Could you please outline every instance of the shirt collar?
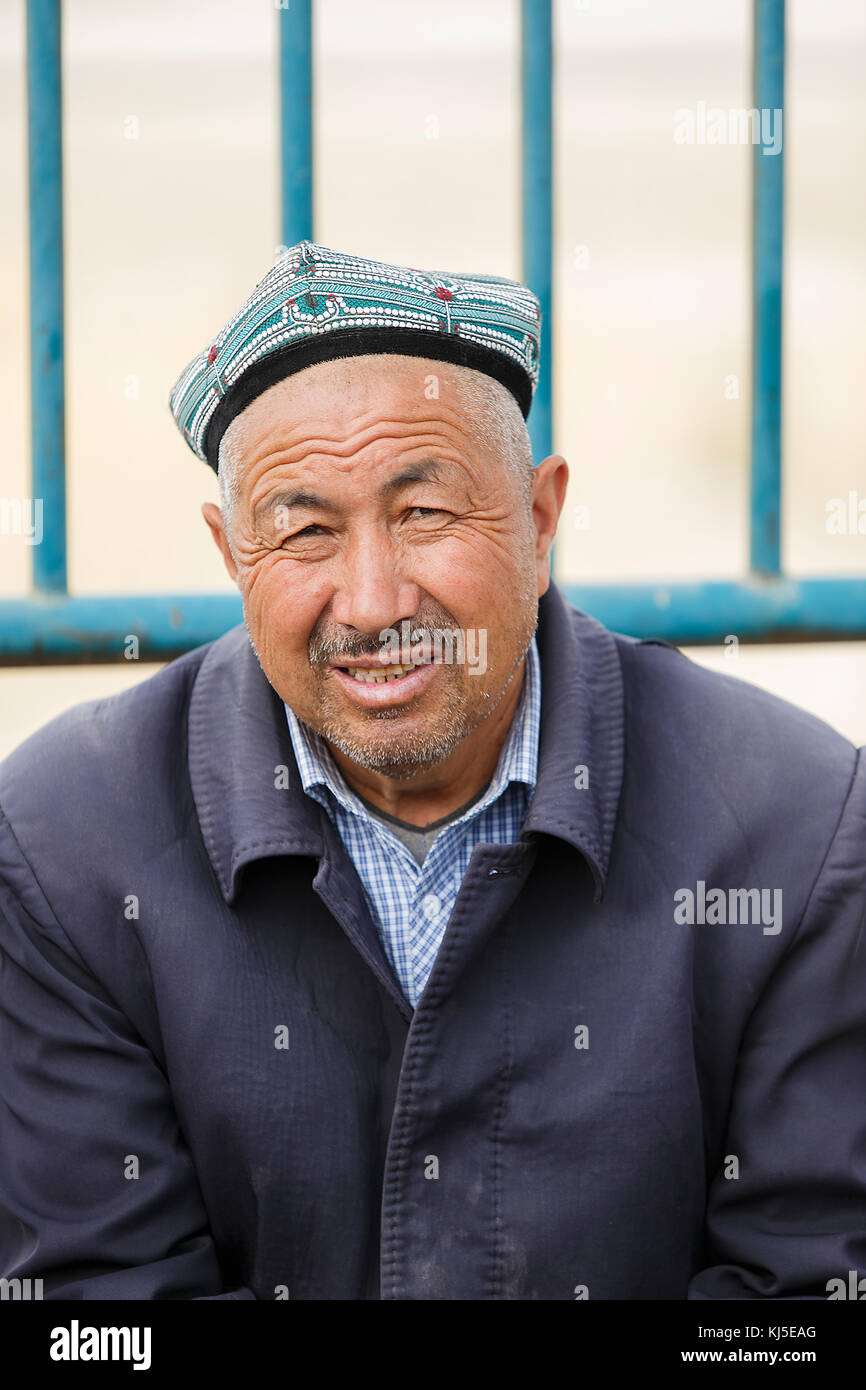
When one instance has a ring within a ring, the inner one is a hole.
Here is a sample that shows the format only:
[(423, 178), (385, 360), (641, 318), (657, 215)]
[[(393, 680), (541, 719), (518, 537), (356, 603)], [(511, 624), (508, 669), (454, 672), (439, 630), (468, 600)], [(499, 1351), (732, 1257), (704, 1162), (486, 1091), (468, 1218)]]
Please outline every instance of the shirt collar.
[[(466, 811), (465, 815), (474, 817), (499, 797), (510, 783), (523, 783), (531, 794), (536, 785), (541, 701), (541, 670), (536, 638), (533, 636), (526, 654), (523, 688), (492, 778), (483, 796)], [(326, 805), (328, 792), (345, 809), (367, 820), (371, 819), (370, 813), (345, 780), (322, 737), (300, 720), (289, 706), (283, 703), (303, 790)]]

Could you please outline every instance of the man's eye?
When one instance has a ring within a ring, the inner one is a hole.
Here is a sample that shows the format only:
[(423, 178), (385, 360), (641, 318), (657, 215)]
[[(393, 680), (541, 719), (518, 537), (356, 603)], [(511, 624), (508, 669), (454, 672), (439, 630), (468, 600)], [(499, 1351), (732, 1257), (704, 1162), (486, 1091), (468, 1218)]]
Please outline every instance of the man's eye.
[(317, 524), (311, 524), (286, 539), (295, 540), (306, 535), (319, 532), (323, 529)]
[(410, 509), (409, 510), (409, 515), (418, 514), (427, 516), (432, 515), (444, 515), (448, 514), (441, 509), (416, 506)]

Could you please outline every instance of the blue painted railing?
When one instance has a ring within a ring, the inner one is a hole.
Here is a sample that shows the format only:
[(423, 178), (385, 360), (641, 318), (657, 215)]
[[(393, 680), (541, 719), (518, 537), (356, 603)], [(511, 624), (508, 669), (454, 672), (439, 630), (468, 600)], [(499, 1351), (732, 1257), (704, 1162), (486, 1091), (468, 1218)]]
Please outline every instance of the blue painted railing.
[[(130, 635), (137, 636), (140, 658), (160, 660), (213, 639), (243, 618), (237, 594), (189, 595), (70, 596), (66, 592), (66, 509), (65, 505), (61, 57), (60, 0), (28, 0), (28, 52), (32, 461), (33, 497), (42, 501), (43, 542), (33, 546), (33, 598), (0, 600), (0, 663), (118, 660)], [(722, 642), (730, 633), (745, 641), (866, 637), (866, 577), (795, 579), (781, 573), (781, 318), (783, 250), (783, 153), (765, 158), (756, 144), (753, 167), (753, 372), (751, 453), (750, 572), (740, 581), (562, 586), (570, 600), (616, 630), (686, 643)], [(541, 375), (528, 423), (536, 458), (552, 451), (552, 109), (553, 55), (550, 0), (521, 0), (522, 74), (523, 277), (541, 299), (545, 326)], [(312, 105), (312, 0), (294, 0), (280, 11), (282, 242), (290, 245), (313, 234)], [(754, 107), (784, 110), (785, 0), (754, 0)]]
[(66, 560), (66, 488), (65, 463), (63, 199), (61, 98), (61, 29), (59, 5), (43, 2), (28, 4), (27, 23), (28, 142), (29, 168), (30, 357), (32, 497), (41, 499), (41, 541), (33, 547), (33, 581), (38, 594), (65, 593), (67, 585)]
[[(759, 141), (753, 147), (752, 307), (752, 413), (750, 510), (751, 514), (750, 565), (756, 575), (775, 576), (780, 573), (781, 537), (781, 400), (784, 147), (787, 135), (783, 116), (783, 151), (768, 158)], [(753, 103), (758, 112), (783, 110), (785, 51), (784, 0), (757, 0), (754, 9), (753, 73)]]

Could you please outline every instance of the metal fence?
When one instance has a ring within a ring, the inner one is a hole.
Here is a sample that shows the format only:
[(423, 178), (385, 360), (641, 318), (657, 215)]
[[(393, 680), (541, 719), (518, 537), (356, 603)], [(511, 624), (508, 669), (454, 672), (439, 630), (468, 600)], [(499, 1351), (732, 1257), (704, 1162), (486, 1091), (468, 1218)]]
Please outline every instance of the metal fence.
[[(0, 601), (0, 663), (21, 664), (120, 659), (126, 634), (137, 634), (141, 659), (161, 660), (213, 639), (243, 618), (238, 594), (90, 596), (67, 593), (64, 419), (62, 73), (60, 0), (28, 0), (27, 15), (32, 496), (42, 502), (42, 541), (33, 548), (33, 596)], [(781, 570), (781, 398), (783, 243), (783, 154), (767, 159), (756, 143), (753, 158), (752, 297), (753, 331), (750, 526), (750, 571), (740, 580), (658, 584), (563, 584), (567, 598), (615, 630), (682, 643), (720, 643), (730, 632), (747, 641), (866, 638), (866, 577), (796, 579)], [(552, 108), (553, 56), (551, 0), (521, 0), (522, 195), (523, 277), (541, 300), (545, 333), (540, 379), (528, 422), (536, 459), (552, 452)], [(313, 239), (312, 0), (293, 0), (279, 11), (282, 242)], [(753, 107), (784, 110), (785, 0), (754, 0)]]

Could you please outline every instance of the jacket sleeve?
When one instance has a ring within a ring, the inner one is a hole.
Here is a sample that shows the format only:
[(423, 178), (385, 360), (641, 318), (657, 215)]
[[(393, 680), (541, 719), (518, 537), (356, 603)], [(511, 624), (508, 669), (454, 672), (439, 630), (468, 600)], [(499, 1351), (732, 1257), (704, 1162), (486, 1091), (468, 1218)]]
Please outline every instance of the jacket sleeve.
[(739, 1177), (724, 1176), (737, 1170), (729, 1161), (713, 1177), (708, 1194), (706, 1236), (712, 1263), (692, 1278), (689, 1299), (828, 1299), (831, 1278), (849, 1284), (849, 1271), (866, 1271), (866, 762), (862, 749), (845, 806), (797, 931), (752, 1014), (741, 1044), (724, 1153), (738, 1160)]
[(153, 1054), (97, 979), (89, 972), (62, 929), (18, 848), (8, 822), (0, 813), (0, 1275), (41, 1280), (45, 1299), (254, 1299), (250, 1288), (223, 1289), (217, 1256), (192, 1161), (179, 1128), (166, 1075)]

